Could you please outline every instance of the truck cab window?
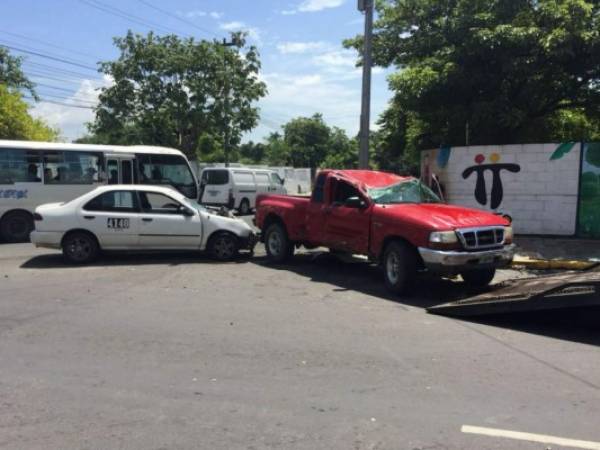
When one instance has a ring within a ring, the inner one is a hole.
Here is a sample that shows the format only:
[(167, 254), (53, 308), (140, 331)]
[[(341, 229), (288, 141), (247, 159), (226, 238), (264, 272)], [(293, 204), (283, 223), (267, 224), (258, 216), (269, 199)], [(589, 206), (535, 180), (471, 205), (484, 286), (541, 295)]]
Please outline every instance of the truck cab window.
[(335, 184), (335, 191), (332, 203), (342, 205), (345, 203), (348, 198), (355, 197), (361, 197), (360, 193), (354, 186), (344, 181), (338, 180)]
[(326, 179), (326, 174), (321, 174), (316, 178), (315, 184), (312, 195), (312, 202), (319, 203), (323, 203), (324, 193), (324, 187)]

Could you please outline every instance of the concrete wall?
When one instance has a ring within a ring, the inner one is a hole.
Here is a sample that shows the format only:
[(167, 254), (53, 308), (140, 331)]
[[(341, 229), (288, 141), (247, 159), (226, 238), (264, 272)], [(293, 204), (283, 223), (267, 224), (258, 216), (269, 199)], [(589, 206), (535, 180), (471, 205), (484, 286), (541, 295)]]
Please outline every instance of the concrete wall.
[[(501, 211), (512, 215), (516, 234), (535, 234), (573, 235), (576, 230), (580, 156), (580, 144), (569, 144), (552, 143), (498, 146), (480, 146), (458, 147), (424, 151), (422, 155), (422, 174), (426, 180), (433, 172), (439, 177), (449, 202), (488, 210)], [(494, 172), (496, 172), (496, 188), (493, 187)], [(503, 195), (499, 195), (500, 190), (497, 186), (501, 183)], [(477, 177), (484, 177), (480, 181), (478, 188)]]

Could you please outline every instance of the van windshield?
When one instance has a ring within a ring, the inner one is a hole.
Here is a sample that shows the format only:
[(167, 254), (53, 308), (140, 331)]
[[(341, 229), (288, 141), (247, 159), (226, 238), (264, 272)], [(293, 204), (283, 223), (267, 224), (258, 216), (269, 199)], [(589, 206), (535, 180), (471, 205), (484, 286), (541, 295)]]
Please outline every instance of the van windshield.
[(421, 203), (441, 203), (441, 201), (435, 193), (425, 185), (416, 179), (410, 179), (395, 184), (380, 188), (373, 188), (367, 190), (369, 197), (377, 204)]

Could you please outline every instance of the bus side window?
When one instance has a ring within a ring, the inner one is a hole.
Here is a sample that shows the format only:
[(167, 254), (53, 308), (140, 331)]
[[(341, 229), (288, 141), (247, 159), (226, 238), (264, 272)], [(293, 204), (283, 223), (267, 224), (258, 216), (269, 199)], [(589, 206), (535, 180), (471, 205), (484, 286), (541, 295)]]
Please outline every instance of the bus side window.
[(41, 182), (42, 178), (42, 167), (40, 157), (40, 152), (35, 150), (7, 149), (0, 149), (0, 184), (13, 184), (17, 182)]
[(62, 151), (45, 151), (43, 160), (44, 164), (44, 184), (91, 184), (101, 182), (100, 175), (102, 165), (102, 154), (90, 152)]

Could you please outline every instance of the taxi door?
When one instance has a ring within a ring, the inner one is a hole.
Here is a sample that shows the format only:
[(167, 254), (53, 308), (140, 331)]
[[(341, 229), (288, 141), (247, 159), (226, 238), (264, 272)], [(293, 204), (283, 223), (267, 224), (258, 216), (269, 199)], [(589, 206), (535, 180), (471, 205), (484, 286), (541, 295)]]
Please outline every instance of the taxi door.
[(139, 235), (139, 246), (145, 249), (199, 249), (202, 241), (202, 224), (200, 216), (197, 210), (193, 209), (193, 215), (188, 215), (184, 212), (192, 210), (176, 200), (160, 192), (139, 191), (141, 208)]
[(101, 193), (83, 206), (79, 212), (79, 222), (81, 227), (90, 231), (96, 235), (103, 249), (125, 249), (136, 248), (139, 243), (139, 209), (137, 196), (134, 191), (119, 190)]

